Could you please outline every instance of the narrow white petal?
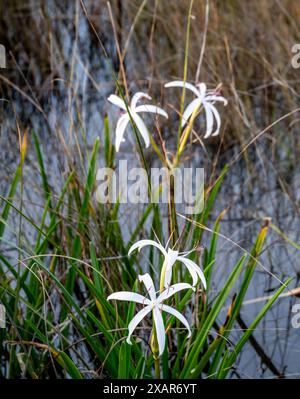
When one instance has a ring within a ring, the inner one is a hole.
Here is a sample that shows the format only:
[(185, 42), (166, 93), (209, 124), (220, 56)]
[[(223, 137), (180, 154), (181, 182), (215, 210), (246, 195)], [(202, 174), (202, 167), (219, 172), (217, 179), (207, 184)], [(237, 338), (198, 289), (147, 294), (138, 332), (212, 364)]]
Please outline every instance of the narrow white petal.
[(159, 356), (161, 356), (163, 354), (165, 346), (165, 329), (163, 319), (160, 311), (156, 305), (153, 310), (153, 314), (154, 318), (156, 333), (159, 349)]
[(166, 268), (165, 275), (164, 286), (167, 290), (168, 287), (170, 287), (172, 276), (172, 267), (170, 268)]
[(116, 134), (115, 140), (115, 144), (116, 152), (118, 152), (121, 144), (124, 140), (125, 141), (123, 137), (124, 135), (125, 130), (129, 121), (129, 117), (128, 114), (123, 114), (119, 119), (117, 123), (116, 130), (115, 134)]
[(209, 138), (211, 134), (213, 129), (213, 115), (211, 109), (209, 108), (208, 103), (204, 102), (203, 105), (205, 109), (206, 113), (206, 134), (204, 135), (204, 139)]
[[(205, 289), (206, 289), (206, 280), (204, 274), (199, 266), (194, 262), (187, 258), (183, 257), (178, 257), (178, 261), (180, 261), (185, 264), (193, 278), (193, 285), (195, 285), (193, 275), (190, 270), (193, 270), (196, 275), (198, 275)], [(198, 279), (196, 276), (196, 284)]]
[(167, 254), (167, 269), (172, 267), (176, 261), (179, 253), (178, 251), (175, 251), (171, 249), (168, 249)]
[(211, 95), (209, 95), (205, 97), (205, 101), (210, 102), (216, 101), (223, 102), (225, 106), (228, 104), (228, 100), (221, 96)]
[(147, 306), (138, 312), (130, 322), (128, 326), (128, 336), (126, 340), (128, 344), (132, 345), (130, 338), (134, 330), (141, 321), (147, 314), (151, 312), (152, 308), (152, 306)]
[(200, 93), (198, 89), (193, 85), (187, 82), (181, 81), (172, 81), (174, 82), (169, 82), (164, 85), (166, 88), (173, 87), (185, 87), (185, 88), (190, 90), (194, 92), (197, 97), (201, 96), (200, 95)]
[(184, 262), (187, 260), (185, 258), (179, 257), (178, 260), (185, 264), (192, 278), (193, 282), (193, 286), (195, 286), (197, 284), (198, 280), (198, 275), (194, 268), (188, 262)]
[(142, 119), (138, 114), (134, 113), (133, 112), (132, 117), (139, 131), (142, 136), (145, 143), (145, 147), (148, 148), (150, 144), (150, 140), (148, 131), (146, 126)]
[(131, 292), (125, 291), (120, 291), (122, 292), (117, 292), (112, 294), (107, 297), (107, 300), (113, 300), (111, 299), (120, 300), (130, 301), (142, 304), (146, 304), (147, 305), (151, 304), (151, 301), (147, 298), (139, 294)]
[(179, 252), (177, 251), (175, 251), (169, 248), (166, 255), (163, 267), (166, 265), (165, 275), (164, 280), (164, 287), (166, 288), (170, 287), (171, 280), (172, 276), (172, 269), (177, 259)]
[(141, 98), (145, 98), (151, 100), (151, 97), (147, 94), (142, 92), (138, 92), (134, 94), (131, 101), (131, 108), (134, 110), (136, 107), (137, 103)]
[(175, 284), (169, 287), (162, 292), (157, 299), (158, 304), (159, 303), (165, 300), (173, 295), (178, 292), (185, 289), (193, 289), (195, 292), (195, 288), (193, 287), (189, 284), (185, 283), (177, 283), (179, 284)]
[(207, 87), (205, 83), (201, 83), (198, 86), (199, 88), (201, 100), (202, 99), (205, 97), (207, 89)]
[(111, 95), (106, 99), (110, 102), (115, 105), (124, 110), (126, 110), (126, 107), (125, 103), (122, 98), (113, 94)]
[(144, 104), (146, 105), (141, 105), (136, 107), (135, 110), (135, 112), (139, 113), (140, 112), (147, 112), (161, 115), (167, 118), (169, 118), (168, 117), (167, 113), (161, 108), (153, 105)]
[(147, 273), (143, 275), (139, 275), (139, 281), (144, 283), (146, 289), (149, 294), (151, 301), (155, 301), (156, 299), (156, 294), (154, 284), (151, 276)]
[(196, 271), (203, 285), (204, 289), (208, 288), (207, 287), (206, 279), (204, 274), (200, 267), (198, 267)]
[(184, 325), (187, 329), (189, 333), (188, 334), (188, 339), (191, 335), (191, 332), (190, 327), (187, 320), (186, 319), (182, 314), (175, 309), (167, 305), (164, 305), (164, 304), (160, 306), (162, 306), (162, 310), (174, 316), (184, 324)]
[(183, 128), (188, 121), (188, 120), (196, 108), (200, 108), (201, 102), (202, 101), (198, 98), (196, 98), (187, 106), (182, 116), (182, 118), (181, 127)]
[(218, 111), (214, 105), (208, 103), (207, 105), (211, 110), (216, 120), (217, 125), (216, 129), (212, 134), (212, 136), (215, 136), (219, 134), (219, 132), (221, 125), (221, 119)]
[(153, 246), (157, 248), (162, 252), (165, 257), (167, 256), (167, 253), (164, 247), (160, 244), (153, 240), (147, 239), (145, 239), (143, 240), (138, 241), (134, 244), (133, 244), (129, 250), (128, 255), (132, 255), (130, 254), (136, 249), (140, 250), (139, 251), (144, 247), (149, 245)]

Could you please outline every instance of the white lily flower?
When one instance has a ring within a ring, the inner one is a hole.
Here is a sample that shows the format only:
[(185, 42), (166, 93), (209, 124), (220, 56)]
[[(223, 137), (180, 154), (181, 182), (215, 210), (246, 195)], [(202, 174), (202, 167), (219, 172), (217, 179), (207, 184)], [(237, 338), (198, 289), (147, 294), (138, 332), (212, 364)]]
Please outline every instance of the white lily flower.
[(182, 322), (188, 331), (188, 339), (191, 335), (190, 328), (188, 322), (183, 315), (175, 309), (162, 303), (164, 301), (179, 291), (186, 289), (194, 289), (190, 284), (184, 283), (174, 284), (164, 291), (157, 297), (153, 281), (150, 275), (148, 273), (139, 276), (139, 281), (143, 282), (149, 295), (150, 299), (136, 293), (124, 291), (114, 293), (108, 296), (107, 300), (113, 300), (111, 299), (130, 301), (146, 305), (143, 309), (138, 312), (130, 322), (128, 326), (128, 336), (126, 340), (128, 344), (132, 344), (130, 338), (137, 325), (152, 311), (153, 313), (153, 317), (159, 349), (159, 356), (161, 356), (165, 347), (165, 328), (162, 316), (161, 311), (165, 311), (175, 317)]
[(144, 246), (151, 245), (159, 249), (162, 253), (164, 257), (164, 261), (161, 274), (163, 278), (163, 286), (167, 289), (170, 285), (171, 280), (172, 276), (172, 268), (176, 261), (183, 263), (187, 268), (192, 278), (194, 287), (197, 283), (199, 278), (206, 290), (206, 280), (204, 274), (201, 269), (197, 264), (186, 257), (190, 252), (181, 254), (177, 251), (175, 251), (169, 248), (165, 248), (160, 244), (153, 240), (145, 239), (146, 240), (141, 240), (132, 245), (129, 250), (128, 255), (130, 255), (137, 248), (139, 252)]
[(158, 114), (168, 118), (167, 114), (164, 110), (159, 107), (152, 105), (148, 104), (142, 105), (137, 106), (137, 102), (142, 98), (146, 98), (150, 100), (152, 98), (145, 93), (141, 92), (136, 92), (133, 96), (131, 101), (127, 108), (124, 100), (120, 97), (113, 94), (108, 97), (108, 101), (122, 109), (125, 113), (120, 117), (117, 123), (116, 132), (115, 145), (117, 153), (120, 147), (121, 142), (125, 141), (123, 137), (126, 128), (131, 117), (135, 123), (144, 140), (146, 148), (150, 146), (150, 140), (148, 131), (146, 125), (138, 113), (146, 112)]
[[(201, 104), (205, 110), (206, 114), (206, 133), (203, 138), (207, 138), (211, 136), (215, 136), (219, 134), (221, 123), (221, 119), (218, 111), (214, 105), (215, 102), (223, 102), (226, 107), (228, 101), (223, 97), (218, 95), (212, 90), (207, 90), (206, 83), (200, 83), (195, 86), (187, 82), (181, 81), (175, 81), (165, 84), (165, 87), (184, 87), (192, 91), (197, 97), (186, 107), (182, 117), (181, 127), (183, 128), (195, 110), (195, 109), (199, 109)], [(213, 131), (214, 117), (217, 125), (215, 131)]]

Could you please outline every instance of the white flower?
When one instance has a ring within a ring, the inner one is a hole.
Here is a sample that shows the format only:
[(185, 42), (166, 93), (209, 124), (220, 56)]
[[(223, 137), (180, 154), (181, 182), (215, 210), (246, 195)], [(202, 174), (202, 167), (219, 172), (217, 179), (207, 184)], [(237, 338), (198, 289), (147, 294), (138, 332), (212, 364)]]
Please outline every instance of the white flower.
[(165, 248), (160, 244), (152, 240), (147, 239), (145, 240), (141, 240), (132, 245), (129, 250), (128, 255), (129, 255), (136, 249), (140, 250), (145, 246), (150, 245), (154, 246), (160, 250), (164, 256), (164, 262), (161, 274), (164, 280), (163, 282), (164, 288), (169, 288), (172, 276), (172, 268), (176, 261), (182, 262), (187, 268), (193, 280), (193, 287), (198, 283), (198, 277), (201, 281), (206, 290), (206, 280), (204, 274), (200, 268), (197, 264), (186, 257), (189, 253), (185, 253), (181, 254), (177, 251), (175, 251), (169, 248)]
[(133, 95), (130, 105), (128, 105), (128, 112), (126, 106), (126, 105), (123, 99), (113, 94), (108, 97), (108, 101), (122, 109), (125, 113), (120, 117), (117, 123), (116, 130), (116, 134), (115, 145), (117, 153), (120, 147), (121, 142), (125, 141), (123, 137), (126, 128), (131, 117), (135, 123), (142, 136), (145, 143), (146, 148), (150, 146), (150, 141), (148, 131), (142, 119), (138, 114), (141, 112), (148, 112), (158, 114), (168, 118), (167, 113), (162, 109), (156, 106), (148, 104), (142, 105), (137, 106), (137, 102), (142, 98), (146, 98), (150, 100), (152, 98), (146, 94), (141, 92), (138, 92)]
[(179, 291), (186, 289), (194, 289), (190, 284), (182, 283), (176, 284), (163, 291), (157, 298), (156, 295), (155, 288), (152, 279), (148, 273), (146, 274), (139, 276), (139, 281), (143, 282), (149, 295), (150, 299), (136, 293), (124, 291), (114, 293), (108, 296), (107, 300), (115, 299), (120, 300), (131, 301), (145, 305), (146, 305), (143, 309), (138, 312), (130, 322), (128, 326), (128, 331), (129, 333), (126, 341), (131, 345), (130, 337), (137, 326), (152, 310), (153, 314), (153, 317), (159, 349), (159, 357), (163, 353), (165, 346), (165, 328), (162, 316), (161, 311), (165, 311), (175, 317), (182, 322), (189, 332), (188, 337), (190, 337), (191, 333), (189, 325), (184, 316), (176, 310), (169, 306), (161, 303)]
[[(174, 81), (166, 84), (165, 83), (165, 87), (184, 87), (192, 91), (197, 97), (186, 108), (183, 114), (182, 118), (181, 127), (183, 128), (194, 111), (195, 109), (199, 109), (201, 105), (204, 107), (206, 114), (206, 133), (203, 138), (207, 138), (211, 136), (215, 136), (219, 134), (221, 123), (219, 112), (213, 104), (219, 101), (223, 102), (226, 107), (228, 101), (223, 97), (215, 94), (215, 91), (211, 90), (207, 90), (206, 83), (200, 83), (195, 86), (187, 82), (181, 81)], [(215, 118), (217, 126), (215, 131), (213, 132), (214, 117)]]

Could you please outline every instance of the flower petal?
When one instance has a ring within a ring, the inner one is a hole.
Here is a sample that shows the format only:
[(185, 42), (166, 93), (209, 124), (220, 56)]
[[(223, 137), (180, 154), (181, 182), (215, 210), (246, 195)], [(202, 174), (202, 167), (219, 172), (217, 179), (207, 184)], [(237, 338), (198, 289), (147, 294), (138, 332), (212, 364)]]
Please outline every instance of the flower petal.
[(214, 105), (208, 103), (207, 105), (211, 110), (216, 120), (217, 126), (216, 130), (212, 133), (212, 136), (215, 136), (219, 134), (219, 132), (221, 125), (221, 119), (218, 111)]
[(148, 131), (146, 126), (142, 119), (139, 115), (134, 112), (133, 114), (132, 112), (132, 117), (139, 131), (142, 136), (145, 143), (145, 147), (148, 148), (150, 144), (150, 140)]
[(203, 105), (205, 109), (206, 113), (206, 134), (204, 135), (204, 139), (208, 138), (212, 134), (213, 126), (213, 114), (210, 108), (208, 103), (204, 102)]
[(130, 247), (128, 254), (129, 255), (136, 249), (140, 250), (139, 251), (144, 247), (150, 245), (151, 245), (157, 248), (162, 252), (165, 257), (167, 256), (167, 253), (164, 247), (160, 244), (153, 240), (147, 239), (142, 240), (138, 241)]
[(112, 294), (107, 297), (107, 300), (113, 300), (111, 299), (120, 300), (130, 301), (142, 304), (150, 305), (151, 303), (151, 301), (147, 298), (139, 294), (131, 292), (125, 291), (121, 291)]
[(178, 251), (175, 251), (169, 248), (167, 252), (167, 268), (172, 268), (172, 267), (176, 261), (179, 253)]
[(216, 101), (220, 101), (224, 103), (225, 107), (228, 103), (228, 100), (221, 96), (211, 95), (209, 95), (205, 97), (205, 101), (210, 102)]
[(130, 339), (132, 334), (134, 330), (141, 321), (147, 314), (151, 312), (152, 308), (152, 306), (148, 306), (144, 308), (137, 313), (130, 322), (128, 326), (128, 336), (126, 340), (127, 343), (131, 345), (132, 344)]
[(115, 140), (115, 144), (116, 152), (118, 152), (121, 144), (124, 140), (125, 141), (123, 137), (124, 135), (125, 130), (129, 121), (129, 117), (127, 113), (120, 117), (117, 123), (116, 130), (115, 134), (116, 134)]
[(166, 112), (161, 108), (153, 105), (147, 104), (143, 105), (141, 105), (136, 107), (134, 111), (138, 113), (139, 112), (147, 112), (161, 115), (167, 118), (168, 118), (168, 116)]
[[(185, 264), (189, 271), (192, 276), (193, 280), (193, 285), (196, 285), (198, 279), (197, 275), (198, 275), (205, 289), (206, 289), (207, 285), (206, 284), (206, 280), (204, 274), (199, 266), (194, 262), (187, 258), (183, 257), (178, 257), (178, 261), (179, 261)], [(194, 273), (196, 273), (196, 284), (194, 281)]]
[(181, 127), (183, 128), (188, 121), (188, 120), (196, 108), (200, 108), (201, 102), (202, 101), (198, 98), (196, 98), (187, 106), (182, 116)]
[(165, 274), (164, 287), (166, 288), (170, 287), (171, 280), (172, 276), (172, 269), (177, 259), (179, 252), (177, 251), (175, 251), (169, 248), (167, 252), (167, 257), (166, 255), (165, 262), (167, 263), (166, 268)]
[(111, 95), (106, 99), (110, 102), (115, 105), (124, 110), (126, 110), (126, 107), (125, 103), (121, 97), (117, 96), (114, 94)]
[(173, 295), (178, 292), (185, 289), (192, 289), (194, 292), (195, 290), (196, 289), (189, 284), (185, 283), (179, 283), (171, 286), (166, 289), (159, 295), (157, 299), (157, 303), (159, 303), (165, 300)]
[(165, 346), (165, 329), (163, 320), (161, 312), (157, 306), (155, 306), (153, 310), (153, 314), (155, 325), (156, 333), (159, 349), (159, 356), (161, 356), (163, 354)]
[(197, 284), (198, 280), (198, 275), (194, 268), (187, 262), (184, 261), (187, 259), (180, 257), (179, 256), (178, 260), (185, 264), (192, 278), (193, 282), (193, 286), (195, 286)]
[(148, 292), (152, 302), (156, 300), (156, 294), (154, 284), (151, 276), (147, 273), (143, 275), (139, 275), (139, 281), (144, 283), (145, 286), (147, 291)]
[(131, 109), (134, 110), (135, 110), (137, 103), (141, 98), (145, 98), (151, 100), (151, 97), (146, 93), (140, 92), (138, 92), (134, 94), (131, 101)]
[(169, 82), (164, 85), (164, 87), (168, 88), (171, 87), (185, 87), (185, 88), (190, 90), (194, 92), (194, 94), (198, 97), (200, 97), (200, 93), (198, 89), (193, 85), (187, 82), (181, 81), (172, 81), (174, 82)]
[(206, 94), (207, 88), (206, 84), (205, 83), (202, 83), (198, 84), (198, 85), (200, 93), (200, 96), (202, 100), (203, 100)]
[(182, 314), (175, 309), (167, 305), (165, 305), (163, 304), (161, 308), (164, 311), (174, 316), (184, 324), (184, 325), (187, 329), (189, 333), (188, 335), (188, 339), (191, 335), (191, 332), (190, 327), (187, 320), (186, 319)]
[(165, 289), (169, 289), (167, 288), (170, 287), (172, 276), (172, 267), (170, 268), (167, 267), (165, 272), (165, 276), (164, 285)]

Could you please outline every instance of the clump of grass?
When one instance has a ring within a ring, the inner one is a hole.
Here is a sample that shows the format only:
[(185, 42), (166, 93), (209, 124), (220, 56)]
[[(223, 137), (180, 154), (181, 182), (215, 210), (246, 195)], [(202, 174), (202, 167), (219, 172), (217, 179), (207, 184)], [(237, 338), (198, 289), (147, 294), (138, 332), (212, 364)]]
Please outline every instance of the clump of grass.
[[(2, 251), (0, 274), (0, 299), (7, 312), (7, 328), (0, 331), (1, 359), (1, 377), (16, 378), (22, 377), (31, 378), (65, 377), (80, 378), (105, 376), (119, 378), (149, 378), (153, 376), (153, 359), (148, 341), (149, 337), (147, 326), (142, 326), (139, 336), (143, 338), (142, 343), (134, 338), (132, 348), (124, 342), (128, 322), (134, 313), (135, 305), (123, 303), (115, 307), (105, 299), (114, 290), (136, 290), (139, 260), (128, 258), (126, 250), (129, 244), (124, 242), (118, 220), (118, 210), (114, 207), (99, 206), (94, 199), (96, 165), (100, 142), (96, 141), (90, 156), (84, 184), (80, 186), (75, 169), (70, 171), (58, 196), (49, 185), (39, 141), (35, 134), (34, 141), (40, 170), (43, 196), (43, 212), (39, 226), (16, 205), (13, 199), (16, 187), (20, 180), (22, 161), (13, 178), (9, 195), (1, 198), (4, 207), (1, 216), (1, 246), (8, 245), (19, 255), (16, 262)], [(182, 331), (176, 327), (172, 318), (168, 320), (167, 334), (178, 338), (171, 340), (162, 360), (162, 377), (184, 378), (209, 376), (215, 378), (223, 378), (227, 376), (253, 331), (290, 280), (286, 281), (266, 304), (237, 342), (231, 342), (231, 333), (251, 280), (268, 231), (268, 222), (263, 225), (253, 246), (251, 253), (243, 255), (236, 265), (225, 265), (231, 272), (224, 286), (215, 297), (210, 291), (214, 271), (218, 237), (222, 216), (220, 216), (210, 234), (210, 245), (205, 249), (202, 264), (208, 284), (207, 292), (199, 290), (195, 302), (191, 300), (191, 291), (178, 299), (178, 310), (189, 307), (191, 320), (197, 321), (193, 328), (192, 338), (186, 342)], [(180, 244), (181, 248), (199, 246), (206, 231), (205, 226), (227, 169), (207, 188), (204, 209), (197, 217), (186, 220), (185, 227), (190, 234), (184, 234)], [(16, 240), (6, 241), (5, 234), (9, 214), (14, 217), (21, 217), (24, 224), (30, 225), (36, 232), (35, 239), (30, 243)], [(152, 209), (146, 210), (139, 223), (139, 229), (145, 220), (155, 215)], [(105, 158), (111, 162), (111, 145), (107, 141)], [(228, 306), (228, 314), (225, 318), (219, 314), (224, 306)], [(97, 225), (99, 241), (94, 240), (94, 221)], [(199, 253), (195, 252), (194, 259), (199, 261)], [(242, 282), (237, 285), (238, 278)], [(152, 258), (150, 253), (149, 264)]]
[[(131, 348), (124, 342), (125, 332), (135, 310), (134, 304), (113, 307), (106, 299), (112, 291), (137, 289), (137, 276), (141, 268), (138, 258), (128, 258), (127, 253), (128, 246), (140, 232), (148, 219), (152, 218), (152, 227), (157, 236), (164, 237), (164, 220), (156, 204), (151, 204), (142, 215), (129, 242), (124, 242), (119, 217), (119, 204), (102, 205), (95, 202), (95, 179), (100, 140), (95, 141), (93, 148), (86, 158), (87, 166), (80, 175), (75, 168), (71, 168), (59, 194), (55, 194), (49, 183), (38, 135), (32, 134), (41, 178), (42, 210), (39, 226), (26, 212), (21, 201), (19, 207), (13, 201), (18, 183), (23, 188), (23, 168), (26, 161), (27, 131), (23, 137), (20, 131), (20, 160), (7, 197), (1, 196), (3, 207), (0, 227), (1, 241), (12, 248), (17, 256), (16, 263), (11, 256), (1, 255), (1, 274), (0, 299), (6, 309), (8, 321), (7, 328), (1, 331), (1, 372), (4, 377), (14, 378), (18, 377), (37, 378), (60, 377), (83, 378), (87, 375), (126, 378), (151, 378), (155, 365), (156, 376), (179, 378), (197, 378), (201, 377), (220, 378), (226, 377), (255, 328), (290, 281), (286, 281), (267, 302), (237, 342), (232, 342), (231, 333), (254, 273), (265, 239), (269, 225), (267, 220), (259, 232), (250, 254), (246, 252), (232, 268), (226, 282), (216, 297), (212, 296), (210, 289), (213, 278), (220, 225), (226, 211), (220, 213), (211, 232), (210, 242), (204, 252), (202, 265), (207, 283), (207, 291), (199, 289), (195, 298), (191, 296), (192, 290), (181, 296), (176, 294), (175, 303), (178, 310), (189, 309), (191, 319), (196, 321), (192, 326), (192, 337), (187, 341), (174, 321), (174, 316), (167, 320), (167, 334), (171, 338), (160, 363), (151, 350), (147, 325), (142, 328), (142, 344), (136, 340)], [(167, 224), (172, 243), (181, 249), (199, 248), (207, 229), (206, 225), (226, 172), (226, 167), (219, 176), (206, 187), (204, 207), (200, 213), (186, 219), (183, 228), (179, 231), (178, 216), (173, 195), (169, 197)], [(35, 232), (34, 239), (29, 242), (23, 241), (21, 223), (14, 239), (7, 239), (5, 233), (10, 227), (8, 222), (10, 214), (14, 214), (23, 224), (28, 224)], [(114, 149), (106, 119), (104, 125), (105, 142), (101, 154), (107, 166), (114, 166)], [(182, 138), (190, 134), (196, 113), (180, 135), (173, 165), (166, 161), (169, 168), (177, 167), (187, 144)], [(226, 318), (219, 325), (220, 313), (224, 306), (229, 306)], [(144, 167), (146, 161), (143, 149), (139, 142), (140, 158)], [(189, 282), (190, 276), (181, 271), (180, 278)], [(200, 263), (200, 253), (194, 252), (193, 260)], [(139, 132), (133, 122), (134, 131), (138, 139)], [(153, 255), (150, 251), (149, 264), (153, 263)], [(94, 233), (98, 229), (97, 241)], [(238, 278), (242, 283), (236, 285)]]

